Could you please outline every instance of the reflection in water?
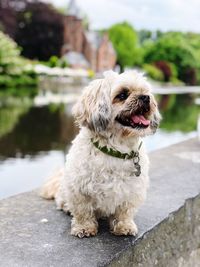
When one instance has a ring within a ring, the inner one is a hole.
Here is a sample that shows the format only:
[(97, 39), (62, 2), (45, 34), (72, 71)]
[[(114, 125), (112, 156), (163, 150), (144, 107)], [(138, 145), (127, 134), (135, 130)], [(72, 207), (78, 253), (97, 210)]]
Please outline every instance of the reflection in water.
[(174, 131), (190, 132), (196, 130), (197, 128), (197, 120), (200, 113), (200, 106), (195, 105), (194, 102), (195, 96), (191, 94), (192, 95), (167, 95), (159, 96), (158, 99), (163, 119), (161, 123), (160, 128), (171, 132)]
[[(11, 131), (4, 135), (0, 139), (0, 155), (2, 159), (10, 157), (24, 157), (27, 155), (37, 155), (40, 151), (44, 151), (59, 150), (65, 151), (66, 145), (68, 145), (75, 135), (77, 130), (74, 125), (72, 116), (67, 111), (64, 106), (48, 105), (50, 106), (38, 107), (34, 107), (30, 108), (26, 114), (21, 115)], [(12, 122), (12, 113), (10, 118)]]
[(13, 130), (14, 126), (16, 125), (19, 120), (20, 116), (27, 113), (30, 107), (30, 103), (24, 103), (20, 105), (10, 106), (2, 106), (0, 109), (0, 138)]
[(50, 106), (38, 107), (30, 107), (23, 108), (19, 106), (14, 107), (0, 108), (0, 123), (1, 127), (0, 144), (0, 199), (41, 186), (45, 178), (50, 176), (58, 167), (63, 167), (65, 159), (66, 149), (68, 149), (72, 140), (76, 134), (77, 130), (74, 124), (71, 114), (71, 105), (48, 105)]
[[(71, 114), (71, 105), (52, 105), (40, 107), (33, 107), (24, 103), (20, 105), (16, 105), (0, 107), (0, 199), (8, 196), (35, 188), (40, 186), (45, 178), (58, 167), (64, 165), (64, 160), (66, 152), (70, 145), (71, 141), (77, 133), (77, 129), (74, 124)], [(166, 95), (157, 97), (163, 118), (160, 129), (156, 135), (145, 140), (149, 151), (157, 149), (177, 142), (194, 135), (196, 129), (198, 114), (200, 114), (200, 107), (194, 105), (194, 95)]]

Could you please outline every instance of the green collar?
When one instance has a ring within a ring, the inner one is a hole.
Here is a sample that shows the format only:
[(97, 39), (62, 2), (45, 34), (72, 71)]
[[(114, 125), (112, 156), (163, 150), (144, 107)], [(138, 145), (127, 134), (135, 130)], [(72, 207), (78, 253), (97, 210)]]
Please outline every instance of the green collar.
[(102, 147), (100, 146), (98, 141), (94, 142), (94, 141), (92, 138), (91, 140), (94, 146), (102, 152), (108, 155), (119, 158), (124, 159), (132, 159), (133, 161), (134, 167), (133, 174), (138, 177), (139, 175), (140, 177), (141, 171), (140, 160), (139, 151), (141, 147), (142, 143), (142, 140), (140, 143), (137, 151), (132, 151), (128, 154), (129, 153), (121, 153), (120, 151), (112, 149), (113, 148), (108, 149), (106, 146)]
[(124, 159), (133, 159), (139, 156), (139, 151), (141, 147), (142, 143), (142, 140), (140, 143), (138, 149), (138, 151), (132, 151), (129, 153), (121, 153), (120, 151), (112, 149), (113, 148), (108, 149), (107, 146), (103, 146), (103, 147), (100, 146), (98, 141), (94, 142), (94, 141), (92, 138), (91, 140), (94, 146), (102, 152), (108, 155), (119, 158)]

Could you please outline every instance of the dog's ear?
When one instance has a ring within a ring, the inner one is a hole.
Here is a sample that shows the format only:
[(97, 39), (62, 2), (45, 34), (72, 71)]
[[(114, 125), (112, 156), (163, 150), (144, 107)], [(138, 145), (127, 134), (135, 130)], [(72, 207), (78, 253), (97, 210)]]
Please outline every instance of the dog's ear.
[(103, 74), (105, 78), (109, 85), (109, 86), (113, 86), (112, 85), (117, 78), (118, 77), (118, 73), (115, 72), (111, 70), (107, 70), (109, 71), (105, 71)]
[(85, 88), (79, 100), (75, 105), (73, 109), (73, 114), (79, 126), (85, 126), (94, 131), (98, 133), (106, 130), (108, 125), (111, 118), (111, 110), (110, 89), (109, 84), (103, 79), (98, 79), (90, 83), (88, 87)]

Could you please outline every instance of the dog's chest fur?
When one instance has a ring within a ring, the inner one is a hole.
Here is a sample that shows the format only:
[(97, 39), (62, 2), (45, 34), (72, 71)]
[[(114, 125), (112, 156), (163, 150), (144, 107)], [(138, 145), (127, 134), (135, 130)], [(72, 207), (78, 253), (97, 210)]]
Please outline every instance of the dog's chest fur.
[(65, 180), (65, 185), (74, 192), (80, 193), (91, 197), (95, 209), (99, 210), (106, 216), (113, 213), (118, 206), (125, 202), (130, 203), (140, 201), (141, 197), (145, 197), (146, 189), (148, 185), (148, 159), (145, 152), (141, 148), (140, 155), (141, 174), (138, 178), (134, 174), (135, 169), (134, 167), (133, 160), (126, 160), (117, 158), (107, 155), (100, 151), (91, 143), (90, 138), (81, 134), (79, 134), (75, 140), (71, 149), (67, 157)]

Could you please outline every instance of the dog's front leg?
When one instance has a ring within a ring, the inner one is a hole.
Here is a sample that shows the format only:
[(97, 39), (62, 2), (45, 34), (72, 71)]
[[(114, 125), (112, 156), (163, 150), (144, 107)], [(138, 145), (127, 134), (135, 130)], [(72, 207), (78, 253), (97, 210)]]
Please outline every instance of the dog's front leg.
[(135, 212), (135, 208), (131, 204), (127, 203), (123, 203), (123, 204), (117, 207), (115, 212), (114, 214), (110, 216), (109, 221), (111, 233), (115, 234), (116, 235), (131, 235), (136, 236), (138, 232), (137, 226), (134, 221), (133, 218)]
[(80, 238), (92, 236), (96, 235), (98, 231), (98, 223), (95, 216), (92, 203), (89, 197), (81, 195), (78, 196), (73, 198), (72, 202), (72, 206), (70, 210), (73, 216), (71, 226), (71, 234), (76, 236)]

